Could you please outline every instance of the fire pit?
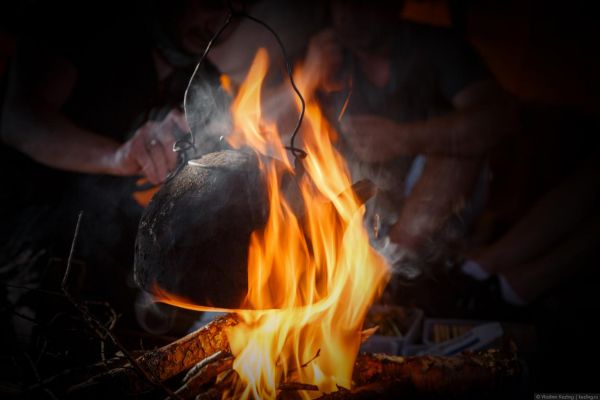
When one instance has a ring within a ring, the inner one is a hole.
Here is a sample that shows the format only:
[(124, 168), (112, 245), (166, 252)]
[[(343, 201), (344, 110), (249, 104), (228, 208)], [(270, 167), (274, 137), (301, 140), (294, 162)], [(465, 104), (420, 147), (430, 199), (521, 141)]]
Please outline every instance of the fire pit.
[[(172, 396), (186, 398), (243, 398), (247, 399), (304, 398), (391, 398), (400, 393), (451, 394), (494, 388), (517, 374), (518, 368), (513, 354), (492, 351), (449, 358), (423, 357), (407, 358), (367, 355), (357, 357), (360, 343), (373, 332), (361, 332), (366, 313), (387, 282), (389, 271), (384, 261), (371, 247), (363, 222), (364, 207), (360, 197), (350, 188), (351, 180), (343, 158), (334, 147), (335, 134), (308, 93), (305, 123), (300, 131), (307, 157), (303, 162), (303, 174), (298, 174), (291, 164), (275, 124), (263, 119), (260, 105), (261, 89), (268, 65), (266, 51), (260, 50), (231, 108), (235, 131), (227, 140), (235, 150), (210, 154), (189, 163), (178, 177), (165, 185), (153, 200), (141, 223), (137, 245), (136, 280), (159, 300), (173, 305), (199, 310), (231, 308), (235, 311), (180, 340), (138, 359), (138, 363), (161, 383), (187, 370), (183, 384)], [(130, 369), (120, 368), (112, 376), (127, 376), (133, 390), (141, 390), (148, 383), (135, 378)], [(285, 187), (290, 176), (294, 177), (296, 193), (302, 202), (302, 212), (289, 200)], [(300, 87), (311, 78), (299, 73)]]
[[(325, 399), (443, 399), (454, 398), (458, 399), (505, 398), (520, 381), (521, 369), (513, 346), (501, 351), (493, 349), (476, 353), (466, 353), (450, 357), (429, 356), (413, 357), (402, 357), (379, 354), (359, 354), (353, 363), (352, 386), (348, 388), (340, 387), (329, 393), (322, 393), (316, 385), (296, 380), (291, 376), (279, 382), (275, 390), (275, 398), (280, 399), (314, 398)], [(227, 338), (227, 331), (236, 327), (242, 321), (234, 314), (229, 314), (215, 320), (203, 328), (162, 348), (148, 352), (136, 360), (137, 367), (144, 369), (155, 381), (150, 381), (137, 373), (130, 363), (112, 369), (71, 388), (71, 393), (80, 396), (117, 382), (130, 394), (145, 393), (164, 382), (181, 381), (176, 390), (171, 391), (165, 383), (161, 388), (169, 393), (170, 398), (191, 399), (209, 399), (240, 398), (231, 390), (240, 384), (240, 377), (234, 368), (234, 359)], [(318, 360), (319, 354), (307, 361), (303, 368)], [(369, 334), (364, 331), (360, 340), (365, 340)], [(175, 379), (184, 372), (182, 379)], [(298, 371), (290, 371), (294, 376)]]

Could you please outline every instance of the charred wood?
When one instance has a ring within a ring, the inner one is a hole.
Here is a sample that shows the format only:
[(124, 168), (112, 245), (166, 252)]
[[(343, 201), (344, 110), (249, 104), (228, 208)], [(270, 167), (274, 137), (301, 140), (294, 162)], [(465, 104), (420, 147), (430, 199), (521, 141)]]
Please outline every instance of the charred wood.
[[(137, 365), (158, 381), (162, 382), (189, 369), (202, 360), (220, 351), (229, 351), (229, 345), (226, 334), (226, 329), (237, 324), (239, 319), (233, 314), (228, 314), (213, 321), (204, 327), (174, 342), (155, 350), (150, 351), (136, 359)], [(92, 378), (71, 388), (71, 392), (89, 388), (104, 383), (117, 381), (123, 383), (130, 391), (135, 393), (144, 391), (149, 389), (148, 382), (140, 378), (133, 367), (129, 364), (122, 367), (116, 368)]]

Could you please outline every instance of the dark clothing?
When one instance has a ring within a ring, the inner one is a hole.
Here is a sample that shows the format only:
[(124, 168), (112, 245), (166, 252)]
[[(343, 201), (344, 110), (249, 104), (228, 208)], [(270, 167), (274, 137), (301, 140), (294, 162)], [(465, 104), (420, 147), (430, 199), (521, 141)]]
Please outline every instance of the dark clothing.
[[(14, 150), (3, 146), (0, 162), (3, 171), (9, 171), (1, 197), (0, 214), (4, 223), (0, 232), (0, 270), (3, 280), (38, 285), (45, 274), (61, 274), (61, 270), (49, 272), (50, 260), (55, 257), (66, 261), (78, 212), (83, 209), (84, 213), (75, 256), (85, 264), (86, 276), (83, 289), (86, 297), (95, 297), (108, 302), (120, 312), (127, 314), (134, 303), (133, 294), (126, 286), (133, 264), (134, 241), (138, 222), (143, 208), (132, 198), (137, 178), (73, 173), (55, 170), (38, 164)], [(18, 50), (27, 73), (43, 72), (44, 62), (49, 57), (65, 58), (75, 66), (77, 73), (76, 84), (61, 112), (80, 127), (123, 143), (146, 121), (163, 119), (169, 110), (182, 104), (185, 87), (192, 68), (180, 68), (164, 81), (159, 82), (152, 53), (153, 39), (149, 31), (138, 25), (113, 26), (83, 39), (72, 32), (76, 44), (50, 40), (22, 38)], [(1, 268), (15, 260), (22, 260), (9, 270)], [(35, 271), (23, 277), (26, 271)]]
[[(452, 101), (455, 95), (470, 84), (480, 80), (491, 79), (490, 74), (475, 52), (465, 41), (450, 30), (402, 21), (391, 37), (390, 62), (390, 78), (386, 87), (377, 87), (368, 80), (358, 63), (348, 54), (342, 78), (350, 83), (351, 89), (332, 94), (326, 101), (329, 106), (329, 114), (333, 121), (337, 119), (345, 101), (349, 97), (345, 115), (375, 114), (401, 123), (429, 119), (453, 111)], [(367, 178), (376, 183), (379, 188), (379, 195), (369, 204), (368, 215), (377, 213), (383, 225), (391, 226), (396, 220), (404, 198), (411, 189), (408, 178), (409, 170), (412, 182), (419, 173), (413, 156), (399, 157), (387, 163), (368, 163), (358, 160), (343, 142), (343, 131), (341, 145), (355, 180)]]
[[(473, 82), (490, 78), (490, 74), (473, 49), (462, 39), (448, 29), (437, 28), (406, 22), (402, 22), (393, 35), (391, 47), (391, 67), (389, 83), (383, 88), (379, 88), (370, 82), (352, 58), (348, 58), (347, 71), (352, 77), (352, 92), (346, 112), (350, 115), (365, 114), (374, 114), (387, 117), (400, 122), (407, 122), (431, 118), (452, 110), (452, 99), (461, 90)], [(339, 93), (334, 101), (340, 109), (347, 93)]]
[[(333, 93), (326, 101), (329, 106), (329, 113), (332, 119), (336, 120), (346, 99), (350, 93), (345, 115), (375, 114), (400, 122), (407, 122), (430, 119), (453, 110), (452, 100), (455, 95), (471, 83), (481, 80), (490, 79), (490, 74), (475, 52), (464, 40), (448, 29), (439, 28), (402, 21), (396, 29), (391, 40), (390, 77), (388, 84), (381, 89), (369, 81), (355, 60), (349, 54), (345, 63), (344, 80), (350, 82), (351, 89)], [(361, 164), (359, 174), (379, 182), (381, 188), (391, 190), (400, 186), (412, 161), (412, 157), (402, 157), (383, 165)], [(349, 154), (349, 160), (356, 158)]]

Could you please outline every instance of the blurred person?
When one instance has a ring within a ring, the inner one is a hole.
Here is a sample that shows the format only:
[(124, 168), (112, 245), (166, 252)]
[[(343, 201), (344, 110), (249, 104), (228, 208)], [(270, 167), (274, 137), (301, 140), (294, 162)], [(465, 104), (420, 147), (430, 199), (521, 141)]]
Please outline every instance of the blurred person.
[[(598, 147), (592, 142), (599, 129), (596, 119), (580, 112), (548, 106), (538, 109), (531, 107), (527, 112), (524, 135), (507, 143), (491, 158), (497, 172), (491, 186), (490, 199), (486, 211), (486, 227), (476, 235), (467, 253), (467, 260), (461, 267), (461, 271), (478, 281), (498, 280), (503, 300), (511, 305), (524, 306), (545, 298), (573, 301), (569, 286), (577, 292), (586, 292), (581, 285), (586, 285), (587, 274), (594, 280), (596, 252), (599, 242), (600, 220), (596, 206), (600, 193), (600, 176), (597, 159)], [(567, 140), (564, 132), (569, 132)]]
[[(55, 284), (60, 270), (52, 271), (54, 257), (64, 258), (69, 248), (78, 210), (84, 213), (76, 255), (87, 263), (86, 294), (108, 300), (116, 309), (127, 310), (133, 305), (132, 292), (125, 286), (131, 272), (135, 234), (143, 207), (132, 198), (139, 176), (154, 184), (160, 184), (175, 166), (178, 159), (172, 149), (174, 141), (190, 132), (181, 108), (185, 89), (192, 71), (209, 40), (224, 21), (228, 12), (227, 2), (212, 0), (189, 0), (167, 1), (138, 2), (127, 14), (124, 4), (105, 4), (105, 15), (95, 9), (77, 9), (74, 4), (39, 5), (28, 18), (34, 28), (19, 35), (15, 57), (11, 60), (2, 101), (0, 135), (2, 146), (2, 165), (5, 176), (4, 188), (0, 197), (3, 225), (0, 234), (0, 262), (3, 281), (21, 285)], [(208, 61), (204, 66), (205, 80), (218, 83), (217, 68)], [(220, 38), (224, 42), (234, 28), (233, 24)], [(11, 303), (17, 304), (19, 296), (11, 296)]]
[(400, 19), (401, 3), (382, 1), (371, 2), (332, 0), (330, 4), (332, 27), (315, 35), (309, 45), (304, 67), (309, 76), (315, 77), (312, 89), (320, 90), (324, 103), (329, 105), (331, 120), (338, 121), (344, 148), (355, 178), (369, 178), (378, 185), (380, 192), (370, 209), (371, 222), (376, 224), (376, 243), (396, 269), (410, 275), (418, 273), (412, 266), (438, 260), (445, 241), (457, 240), (447, 228), (452, 221), (459, 223), (466, 204), (482, 191), (485, 179), (481, 169), (487, 153), (498, 141), (518, 130), (514, 103), (499, 86), (473, 49), (451, 30), (416, 24)]
[[(185, 86), (191, 70), (211, 37), (225, 19), (227, 8), (223, 1), (189, 1), (171, 3), (155, 1), (149, 27), (132, 26), (103, 33), (86, 43), (87, 50), (77, 49), (70, 54), (58, 43), (45, 43), (43, 38), (35, 37), (19, 49), (12, 71), (3, 107), (2, 140), (41, 164), (57, 169), (75, 172), (123, 176), (142, 175), (155, 184), (162, 182), (176, 162), (172, 147), (177, 136), (189, 132), (181, 107)], [(157, 107), (169, 108), (160, 113), (150, 114)]]

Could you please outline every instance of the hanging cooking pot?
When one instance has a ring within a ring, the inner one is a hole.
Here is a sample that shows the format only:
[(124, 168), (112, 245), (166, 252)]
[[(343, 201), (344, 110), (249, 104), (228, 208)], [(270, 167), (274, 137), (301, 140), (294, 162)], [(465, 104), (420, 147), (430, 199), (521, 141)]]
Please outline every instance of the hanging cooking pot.
[(266, 184), (259, 168), (256, 154), (235, 150), (226, 150), (208, 154), (198, 159), (189, 161), (174, 178), (164, 184), (151, 200), (140, 221), (135, 247), (134, 274), (135, 280), (140, 287), (151, 292), (159, 288), (188, 299), (199, 305), (233, 308), (240, 306), (247, 289), (247, 254), (251, 233), (266, 223), (268, 212)]

